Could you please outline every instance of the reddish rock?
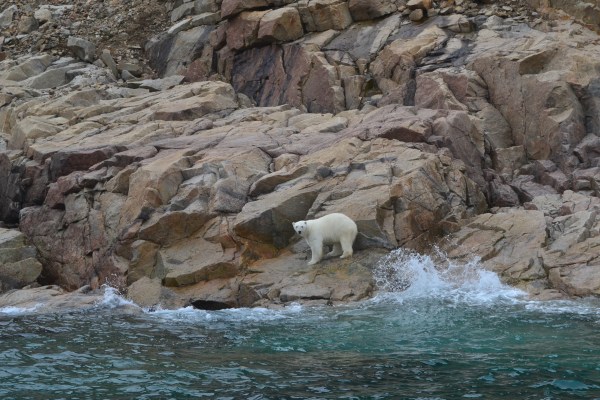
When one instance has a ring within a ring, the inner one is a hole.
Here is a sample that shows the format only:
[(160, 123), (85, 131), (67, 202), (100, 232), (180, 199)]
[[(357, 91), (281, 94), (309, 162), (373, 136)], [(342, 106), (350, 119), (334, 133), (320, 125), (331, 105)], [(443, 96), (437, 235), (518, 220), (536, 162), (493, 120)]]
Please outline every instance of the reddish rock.
[(269, 42), (273, 41), (278, 42), (285, 42), (294, 40), (300, 38), (304, 33), (299, 13), (297, 9), (293, 7), (285, 7), (268, 12), (261, 18), (257, 35), (257, 39), (260, 41), (265, 41)]
[(350, 0), (348, 6), (353, 19), (356, 21), (368, 20), (377, 18), (391, 13), (397, 11), (397, 8), (394, 2), (386, 0)]
[(75, 171), (86, 170), (92, 166), (111, 157), (118, 152), (125, 150), (123, 147), (111, 146), (105, 146), (101, 147), (89, 149), (66, 150), (57, 152), (50, 157), (50, 176), (53, 181), (62, 176), (67, 175)]
[(409, 9), (413, 10), (418, 9), (427, 10), (431, 8), (432, 8), (432, 0), (409, 0), (406, 5)]
[(221, 4), (221, 18), (228, 18), (240, 13), (245, 10), (249, 10), (259, 8), (264, 8), (268, 6), (268, 0), (223, 0)]
[(258, 33), (261, 19), (269, 12), (267, 11), (256, 11), (252, 12), (243, 12), (227, 22), (226, 38), (227, 46), (231, 49), (238, 50), (250, 47), (256, 43), (258, 39)]

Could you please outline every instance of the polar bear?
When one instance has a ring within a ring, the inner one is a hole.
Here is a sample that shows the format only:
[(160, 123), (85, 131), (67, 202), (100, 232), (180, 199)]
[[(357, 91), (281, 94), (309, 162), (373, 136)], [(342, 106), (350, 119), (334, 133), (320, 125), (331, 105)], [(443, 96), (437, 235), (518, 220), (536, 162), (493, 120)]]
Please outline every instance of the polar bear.
[(340, 258), (352, 257), (353, 251), (352, 247), (358, 231), (356, 223), (349, 217), (341, 213), (332, 213), (317, 219), (304, 221), (298, 221), (293, 223), (294, 230), (305, 239), (311, 249), (312, 257), (308, 265), (313, 265), (319, 262), (323, 256), (323, 245), (333, 245), (333, 250), (325, 255), (333, 257), (341, 255)]

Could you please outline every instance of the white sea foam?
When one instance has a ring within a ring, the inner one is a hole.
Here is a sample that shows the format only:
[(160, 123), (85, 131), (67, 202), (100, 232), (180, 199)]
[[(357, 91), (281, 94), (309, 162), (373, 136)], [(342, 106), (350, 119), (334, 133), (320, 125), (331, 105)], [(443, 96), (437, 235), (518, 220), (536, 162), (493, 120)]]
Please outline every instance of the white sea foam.
[(293, 304), (281, 309), (271, 309), (258, 307), (254, 308), (238, 308), (226, 309), (215, 311), (210, 311), (197, 309), (190, 306), (174, 310), (167, 310), (159, 308), (158, 309), (146, 310), (147, 314), (165, 319), (178, 321), (215, 322), (250, 322), (271, 321), (290, 318), (304, 310), (304, 307), (299, 304)]
[(464, 264), (456, 263), (439, 254), (435, 256), (424, 255), (405, 249), (398, 249), (381, 259), (374, 269), (374, 277), (379, 293), (374, 300), (394, 300), (401, 301), (418, 298), (441, 298), (458, 301), (482, 303), (497, 301), (503, 299), (512, 301), (524, 298), (526, 293), (502, 283), (496, 274), (482, 268), (478, 259), (474, 259)]
[(13, 315), (18, 315), (30, 313), (36, 311), (40, 305), (41, 304), (36, 304), (35, 306), (27, 308), (19, 307), (12, 307), (14, 306), (4, 307), (0, 308), (0, 314)]
[[(585, 315), (594, 316), (600, 316), (600, 300), (596, 298), (587, 298), (589, 299), (565, 300), (533, 301), (526, 301), (525, 308), (529, 311), (539, 312), (553, 314), (571, 314), (585, 316)], [(600, 323), (600, 319), (596, 322)]]
[(130, 306), (140, 308), (134, 302), (127, 299), (120, 294), (118, 290), (110, 286), (103, 286), (104, 290), (103, 296), (97, 305), (104, 308), (110, 308), (110, 309), (123, 307)]

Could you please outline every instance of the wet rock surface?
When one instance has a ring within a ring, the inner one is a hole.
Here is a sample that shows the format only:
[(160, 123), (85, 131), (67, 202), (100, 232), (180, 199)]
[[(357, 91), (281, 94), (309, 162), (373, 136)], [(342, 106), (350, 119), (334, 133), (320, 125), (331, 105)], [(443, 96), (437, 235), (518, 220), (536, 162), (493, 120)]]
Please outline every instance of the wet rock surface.
[[(600, 295), (600, 269), (597, 265), (599, 154), (597, 73), (600, 56), (594, 24), (561, 17), (568, 7), (551, 4), (552, 8), (524, 2), (418, 1), (399, 2), (330, 0), (272, 1), (203, 0), (199, 1), (106, 3), (103, 19), (94, 17), (95, 3), (12, 1), (0, 7), (0, 248), (2, 291), (32, 285), (57, 285), (68, 291), (107, 284), (119, 288), (143, 307), (224, 307), (267, 306), (299, 301), (330, 304), (367, 298), (376, 290), (370, 272), (380, 256), (398, 246), (426, 252), (438, 243), (453, 260), (481, 257), (482, 265), (539, 298)], [(352, 260), (329, 259), (315, 266), (306, 266), (308, 247), (295, 235), (290, 222), (318, 217), (331, 212), (345, 212), (360, 228)]]

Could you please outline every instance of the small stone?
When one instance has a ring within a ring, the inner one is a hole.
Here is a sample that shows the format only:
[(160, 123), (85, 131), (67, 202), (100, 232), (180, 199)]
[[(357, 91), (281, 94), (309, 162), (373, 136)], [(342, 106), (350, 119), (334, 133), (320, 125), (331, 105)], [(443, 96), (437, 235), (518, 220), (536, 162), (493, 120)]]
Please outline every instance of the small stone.
[(37, 10), (36, 10), (34, 14), (34, 18), (41, 24), (43, 24), (51, 20), (52, 20), (52, 12), (47, 8), (41, 8)]
[(409, 13), (409, 18), (411, 21), (416, 22), (420, 21), (425, 17), (424, 12), (423, 10), (419, 8), (420, 9), (415, 9)]
[(137, 78), (133, 75), (127, 70), (122, 70), (121, 73), (121, 77), (126, 81), (132, 80)]

